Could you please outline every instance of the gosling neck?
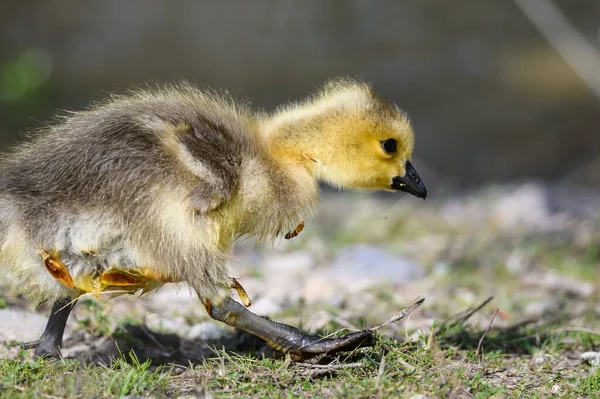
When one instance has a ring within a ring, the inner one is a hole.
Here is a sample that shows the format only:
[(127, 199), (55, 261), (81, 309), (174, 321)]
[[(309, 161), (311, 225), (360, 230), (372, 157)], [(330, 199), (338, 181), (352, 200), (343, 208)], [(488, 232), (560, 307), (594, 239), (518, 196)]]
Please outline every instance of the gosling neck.
[(319, 125), (313, 121), (292, 122), (288, 121), (278, 121), (275, 119), (266, 122), (263, 126), (263, 130), (267, 139), (270, 151), (273, 157), (280, 162), (288, 166), (306, 170), (311, 177), (316, 180), (320, 177), (321, 162), (319, 151), (320, 142), (322, 137), (319, 133)]

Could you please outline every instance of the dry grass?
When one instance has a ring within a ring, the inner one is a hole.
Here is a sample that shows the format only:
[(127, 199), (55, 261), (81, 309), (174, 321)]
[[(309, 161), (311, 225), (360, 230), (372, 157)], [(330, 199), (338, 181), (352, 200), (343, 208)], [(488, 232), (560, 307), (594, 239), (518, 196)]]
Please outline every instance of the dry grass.
[[(550, 212), (534, 217), (517, 202), (516, 216), (506, 216), (507, 198), (496, 198), (493, 190), (472, 197), (424, 206), (419, 203), (367, 199), (341, 203), (334, 199), (326, 200), (324, 217), (309, 225), (284, 251), (312, 251), (319, 239), (329, 248), (365, 242), (387, 248), (390, 252), (413, 259), (426, 268), (426, 278), (406, 284), (381, 284), (345, 297), (341, 307), (300, 301), (287, 304), (274, 318), (297, 325), (318, 312), (329, 315), (317, 331), (323, 335), (353, 327), (380, 325), (421, 295), (427, 300), (405, 320), (379, 328), (377, 346), (337, 356), (328, 356), (298, 364), (276, 355), (259, 340), (234, 330), (215, 341), (188, 340), (183, 336), (152, 331), (143, 326), (143, 318), (115, 316), (104, 303), (88, 301), (78, 307), (77, 328), (66, 345), (72, 347), (84, 343), (96, 353), (89, 362), (80, 358), (58, 362), (32, 361), (27, 351), (0, 362), (0, 397), (111, 397), (129, 395), (150, 397), (205, 396), (282, 397), (409, 397), (419, 394), (429, 397), (479, 398), (496, 397), (592, 397), (600, 391), (600, 371), (580, 358), (582, 352), (600, 351), (599, 269), (600, 259), (600, 223), (587, 212)], [(16, 306), (19, 302), (5, 290), (0, 306)], [(20, 342), (9, 342), (4, 345), (15, 349)]]

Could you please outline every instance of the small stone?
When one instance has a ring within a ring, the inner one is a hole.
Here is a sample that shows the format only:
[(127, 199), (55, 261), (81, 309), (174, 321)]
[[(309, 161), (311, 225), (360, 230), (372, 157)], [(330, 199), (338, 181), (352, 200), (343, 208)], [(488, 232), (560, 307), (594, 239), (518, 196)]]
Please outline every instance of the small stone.
[(314, 312), (308, 312), (303, 316), (302, 323), (302, 327), (309, 332), (313, 333), (327, 326), (332, 320), (332, 315), (325, 311), (316, 311)]
[(528, 258), (523, 251), (515, 250), (508, 257), (506, 261), (506, 269), (513, 275), (519, 275), (525, 272), (527, 268), (529, 262)]
[(450, 266), (447, 262), (441, 261), (435, 263), (432, 269), (432, 273), (436, 276), (441, 277), (448, 275), (448, 274), (451, 270)]
[(524, 305), (524, 314), (528, 315), (537, 316), (542, 314), (547, 310), (552, 308), (552, 304), (547, 300), (535, 300)]
[(588, 362), (591, 366), (595, 368), (600, 367), (600, 352), (596, 352), (590, 351), (589, 352), (585, 352), (580, 355), (581, 360)]
[(266, 316), (270, 316), (278, 313), (282, 310), (282, 306), (279, 301), (275, 301), (272, 297), (262, 297), (257, 300), (251, 305), (250, 310), (254, 313), (258, 315)]
[(88, 344), (81, 342), (70, 345), (66, 345), (61, 349), (61, 353), (64, 358), (77, 358), (81, 356), (89, 355), (90, 351), (90, 347)]
[(153, 331), (161, 332), (166, 333), (173, 333), (181, 335), (185, 335), (190, 329), (190, 327), (187, 323), (184, 317), (180, 316), (162, 317), (158, 315), (153, 313), (149, 313), (145, 319), (145, 323), (148, 328)]
[(541, 286), (553, 290), (561, 291), (581, 297), (590, 297), (595, 291), (595, 287), (593, 283), (584, 281), (571, 277), (552, 272), (548, 272), (544, 273), (530, 273), (523, 278), (524, 283), (535, 286)]
[(265, 274), (272, 273), (284, 273), (288, 275), (297, 274), (306, 274), (315, 264), (314, 258), (310, 252), (294, 252), (292, 253), (271, 255), (264, 258), (262, 268)]
[(392, 283), (400, 284), (410, 282), (422, 278), (425, 274), (423, 269), (416, 264), (400, 256), (395, 256), (380, 248), (368, 245), (351, 245), (340, 250), (337, 257), (328, 268), (314, 270), (305, 284), (304, 295), (308, 303), (327, 301), (331, 298), (335, 298), (336, 303), (345, 294), (350, 294), (363, 291), (375, 285), (383, 283)]
[(338, 293), (343, 292), (338, 285), (327, 276), (319, 273), (310, 277), (306, 283), (303, 291), (303, 295), (307, 303), (328, 302), (330, 298), (333, 298)]
[(490, 210), (490, 217), (496, 226), (506, 229), (515, 228), (521, 226), (535, 227), (544, 225), (549, 218), (549, 213), (547, 201), (547, 197), (542, 186), (535, 184), (525, 184), (514, 189), (504, 193), (493, 204)]
[[(263, 277), (257, 280), (257, 286), (253, 289), (247, 285), (248, 278), (239, 281), (246, 289), (250, 298), (257, 302), (262, 299), (268, 299), (270, 303), (265, 302), (265, 309), (261, 309), (264, 315), (274, 310), (269, 308), (271, 303), (279, 304), (289, 302), (293, 303), (298, 301), (302, 295), (302, 287), (307, 276), (311, 275), (315, 262), (314, 258), (310, 253), (298, 251), (286, 254), (282, 253), (265, 255), (260, 271)], [(252, 310), (262, 307), (264, 305), (256, 306), (253, 302)], [(255, 299), (260, 292), (261, 298)]]
[(23, 342), (32, 341), (38, 339), (41, 335), (45, 327), (48, 320), (48, 316), (24, 310), (10, 309), (0, 309), (0, 341), (8, 342), (12, 341)]
[(379, 279), (383, 281), (400, 282), (412, 281), (423, 277), (425, 273), (421, 267), (403, 257), (391, 255), (386, 251), (380, 248), (374, 246), (358, 244), (346, 247), (341, 250), (332, 265), (330, 269), (336, 272), (344, 272), (348, 274), (354, 274), (353, 277), (372, 279)]
[(205, 341), (210, 340), (216, 340), (222, 338), (225, 333), (224, 329), (213, 322), (207, 321), (195, 325), (191, 328), (187, 336), (190, 340), (196, 340), (196, 339)]
[(540, 351), (534, 355), (532, 360), (535, 365), (539, 365), (543, 364), (546, 360), (544, 351)]
[(146, 307), (149, 307), (161, 315), (170, 315), (174, 312), (184, 313), (189, 312), (200, 307), (196, 295), (192, 293), (189, 287), (179, 284), (167, 284), (152, 292), (149, 295), (140, 297)]
[(562, 389), (559, 384), (553, 384), (551, 388), (551, 393), (554, 395), (559, 395), (561, 393)]

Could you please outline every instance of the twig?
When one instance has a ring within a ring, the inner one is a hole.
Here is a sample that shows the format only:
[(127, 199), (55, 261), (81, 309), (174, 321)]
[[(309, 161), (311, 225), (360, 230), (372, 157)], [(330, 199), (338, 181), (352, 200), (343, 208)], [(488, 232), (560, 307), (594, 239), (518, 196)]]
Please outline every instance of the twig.
[(288, 368), (292, 362), (291, 357), (289, 356), (285, 356), (285, 359), (281, 366), (279, 368), (280, 371)]
[(478, 306), (459, 319), (459, 322), (463, 322), (467, 320), (474, 314), (480, 310), (491, 301), (495, 297), (491, 296), (490, 296)]
[[(413, 304), (405, 308), (390, 319), (386, 322), (380, 325), (374, 327), (369, 330), (375, 331), (381, 328), (397, 322), (409, 315), (424, 302), (424, 298), (419, 299)], [(315, 341), (310, 343), (307, 343), (299, 348), (297, 349), (302, 349), (312, 343), (317, 343), (323, 340), (325, 340), (337, 334), (342, 331), (348, 330), (344, 328), (322, 337)], [(360, 348), (356, 348), (349, 356), (355, 351)]]
[(484, 339), (486, 335), (491, 329), (496, 316), (499, 310), (497, 307), (491, 319), (489, 324), (479, 341), (476, 351), (475, 356), (478, 356)]
[(145, 322), (145, 318), (144, 316), (144, 320), (141, 326), (141, 329), (145, 336), (151, 340), (159, 349), (165, 351), (163, 350), (169, 349), (168, 347), (163, 344), (158, 340), (153, 332), (148, 329)]
[[(460, 323), (462, 323), (469, 319), (472, 315), (479, 311), (493, 299), (493, 296), (490, 296), (474, 309), (470, 308), (453, 316), (452, 316), (441, 324), (435, 331), (435, 335), (439, 334), (442, 330), (443, 331), (447, 330)], [(452, 318), (457, 318), (455, 321), (451, 323)]]
[(342, 317), (337, 316), (330, 312), (327, 312), (328, 316), (332, 319), (331, 320), (348, 330), (360, 331), (361, 329), (346, 320), (341, 318)]
[(396, 358), (397, 363), (398, 362), (406, 368), (407, 368), (408, 371), (406, 375), (408, 375), (412, 374), (416, 371), (416, 367), (412, 365), (406, 361), (400, 356)]
[(100, 295), (112, 294), (119, 293), (119, 294), (124, 293), (131, 293), (131, 291), (123, 290), (106, 290), (108, 291), (94, 292), (87, 292), (78, 296), (59, 309), (56, 313), (57, 313), (77, 302), (80, 299), (84, 297), (93, 296), (97, 298), (97, 300)]
[(405, 308), (387, 321), (381, 324), (370, 329), (371, 331), (375, 331), (381, 328), (397, 322), (408, 316), (416, 309), (423, 304), (425, 299), (421, 298), (411, 305)]
[(573, 25), (553, 2), (546, 0), (513, 0), (518, 7), (554, 49), (592, 91), (600, 99), (600, 53)]
[(349, 359), (353, 357), (355, 353), (361, 349), (363, 348), (361, 347), (363, 346), (359, 345), (358, 346), (351, 351), (352, 352), (347, 353), (344, 359), (343, 358), (343, 362), (345, 362)]
[(382, 357), (380, 362), (378, 371), (376, 379), (376, 385), (375, 383), (376, 388), (379, 388), (380, 384), (380, 381), (384, 373), (385, 369), (386, 362), (385, 361), (385, 357)]

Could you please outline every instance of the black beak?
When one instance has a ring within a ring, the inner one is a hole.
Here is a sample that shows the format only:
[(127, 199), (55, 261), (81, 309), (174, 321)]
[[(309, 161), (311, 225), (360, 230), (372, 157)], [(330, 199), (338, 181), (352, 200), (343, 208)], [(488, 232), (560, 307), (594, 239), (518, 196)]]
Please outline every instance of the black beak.
[(411, 163), (407, 161), (405, 167), (405, 175), (401, 177), (402, 176), (397, 176), (392, 179), (391, 188), (400, 191), (406, 192), (415, 196), (419, 198), (425, 199), (427, 196), (427, 189), (414, 168)]

